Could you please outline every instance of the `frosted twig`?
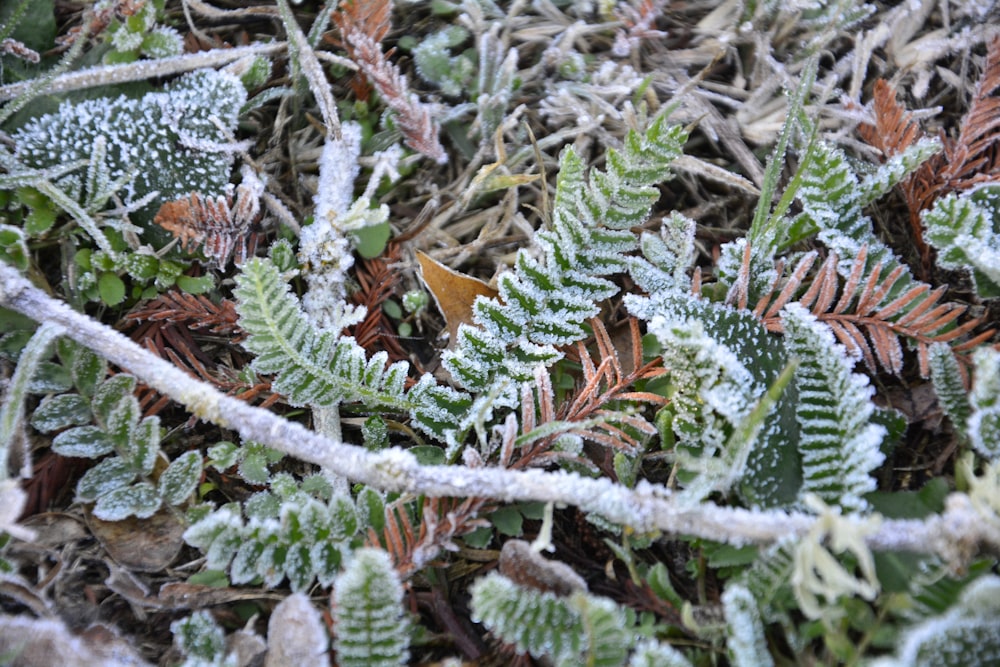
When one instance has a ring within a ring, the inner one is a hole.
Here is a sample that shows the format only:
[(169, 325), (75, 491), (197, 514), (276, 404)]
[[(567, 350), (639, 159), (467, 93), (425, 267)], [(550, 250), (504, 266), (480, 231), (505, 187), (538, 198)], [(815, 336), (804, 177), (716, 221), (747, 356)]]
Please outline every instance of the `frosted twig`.
[[(372, 453), (361, 447), (328, 439), (270, 412), (225, 395), (140, 347), (122, 334), (82, 314), (36, 288), (14, 268), (0, 262), (0, 304), (37, 320), (63, 326), (67, 335), (181, 404), (197, 417), (237, 431), (244, 439), (256, 441), (375, 488), (430, 496), (481, 497), (507, 501), (539, 501), (574, 505), (641, 532), (664, 531), (741, 545), (771, 543), (784, 536), (806, 534), (818, 518), (802, 512), (748, 510), (705, 503), (692, 507), (680, 507), (672, 493), (661, 486), (642, 481), (632, 490), (605, 478), (591, 479), (567, 472), (526, 471), (418, 464), (414, 456), (396, 447)], [(944, 513), (921, 520), (886, 520), (865, 538), (871, 549), (935, 553), (956, 564), (972, 556), (983, 545), (995, 549), (998, 545), (996, 526), (986, 520), (967, 495), (958, 493), (950, 495)], [(843, 521), (857, 524), (859, 529), (870, 524), (870, 516), (847, 517)]]
[(338, 140), (341, 139), (341, 129), (335, 101), (322, 67), (307, 39), (296, 21), (286, 0), (278, 0), (278, 6), (289, 41), (289, 47), (298, 58), (302, 72), (307, 81), (321, 112), (328, 136)]
[[(258, 44), (228, 49), (220, 49), (153, 60), (145, 60), (119, 65), (99, 66), (56, 76), (39, 94), (55, 94), (94, 87), (167, 76), (204, 68), (221, 66), (249, 56), (262, 56), (285, 51), (286, 43), (280, 42), (271, 44)], [(33, 82), (29, 81), (0, 86), (0, 101), (12, 99), (26, 92)]]

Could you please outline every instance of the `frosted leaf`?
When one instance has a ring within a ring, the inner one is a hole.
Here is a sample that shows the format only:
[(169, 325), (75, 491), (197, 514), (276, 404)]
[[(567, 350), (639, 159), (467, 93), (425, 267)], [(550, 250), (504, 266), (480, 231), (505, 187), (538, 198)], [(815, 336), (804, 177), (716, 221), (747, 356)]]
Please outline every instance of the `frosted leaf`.
[(727, 647), (734, 667), (766, 667), (774, 664), (767, 647), (767, 643), (764, 633), (764, 627), (756, 601), (749, 589), (737, 583), (730, 582), (723, 593), (722, 600), (727, 626)]
[(1000, 663), (1000, 625), (996, 622), (1000, 612), (1000, 578), (993, 575), (986, 575), (973, 582), (963, 591), (959, 600), (947, 613), (924, 621), (905, 631), (899, 640), (896, 655), (890, 658), (883, 658), (872, 663), (873, 667), (964, 667), (968, 665), (987, 665)]
[[(61, 456), (72, 457), (97, 458), (113, 451), (115, 446), (114, 442), (101, 428), (89, 425), (69, 429), (56, 436), (52, 443), (52, 449)], [(60, 423), (52, 415), (47, 412), (43, 414), (45, 420), (41, 425), (50, 425)], [(89, 407), (86, 411), (85, 421), (89, 421), (90, 417)]]
[(800, 396), (797, 416), (801, 429), (799, 448), (802, 457), (804, 478), (799, 497), (815, 492), (824, 502), (852, 511), (863, 511), (869, 506), (863, 496), (877, 487), (870, 473), (885, 460), (880, 446), (886, 432), (885, 427), (871, 422), (875, 405), (870, 401), (874, 391), (866, 376), (852, 372), (853, 360), (842, 345), (837, 343), (830, 329), (799, 304), (793, 303), (783, 308), (782, 317), (789, 352), (802, 360), (795, 373)]
[(87, 502), (92, 501), (109, 492), (129, 484), (135, 479), (136, 473), (130, 464), (119, 457), (111, 457), (99, 463), (88, 470), (77, 484), (76, 497), (78, 501)]
[(337, 631), (334, 644), (341, 667), (405, 665), (409, 657), (409, 624), (404, 614), (402, 585), (389, 557), (383, 550), (364, 548), (356, 551), (353, 559), (334, 583), (333, 610)]
[(173, 622), (170, 626), (175, 647), (188, 657), (208, 662), (215, 661), (225, 650), (225, 633), (215, 622), (211, 615), (205, 611), (196, 611), (190, 616)]
[(628, 663), (628, 667), (691, 667), (691, 664), (683, 654), (669, 645), (653, 640), (645, 640), (639, 643)]
[(188, 451), (173, 461), (161, 475), (158, 481), (160, 494), (165, 502), (171, 505), (177, 505), (185, 501), (194, 492), (202, 472), (202, 456), (196, 451)]
[(246, 100), (246, 91), (236, 77), (212, 70), (200, 70), (181, 77), (160, 92), (149, 93), (137, 100), (125, 97), (86, 100), (75, 104), (63, 103), (57, 112), (31, 120), (14, 134), (16, 158), (28, 167), (42, 168), (90, 158), (99, 136), (106, 144), (106, 177), (112, 181), (129, 180), (123, 196), (127, 204), (138, 201), (150, 193), (158, 191), (159, 203), (176, 199), (195, 191), (212, 195), (221, 193), (229, 181), (233, 155), (225, 151), (204, 152), (190, 148), (197, 142), (218, 146), (228, 140), (214, 123), (219, 122), (230, 132), (234, 131), (240, 109)]
[(132, 516), (140, 518), (147, 518), (153, 515), (161, 506), (161, 498), (156, 488), (147, 482), (141, 482), (131, 485), (117, 488), (103, 494), (98, 498), (93, 510), (95, 516), (105, 521), (117, 521)]
[(329, 664), (328, 646), (329, 642), (328, 634), (319, 612), (311, 603), (308, 596), (301, 593), (293, 593), (276, 606), (268, 622), (268, 653), (264, 661), (264, 667), (289, 667), (294, 665), (322, 667)]
[(969, 397), (972, 412), (967, 421), (967, 431), (970, 442), (979, 455), (990, 461), (995, 461), (1000, 455), (1000, 354), (988, 347), (977, 349), (973, 357), (975, 365), (973, 385)]

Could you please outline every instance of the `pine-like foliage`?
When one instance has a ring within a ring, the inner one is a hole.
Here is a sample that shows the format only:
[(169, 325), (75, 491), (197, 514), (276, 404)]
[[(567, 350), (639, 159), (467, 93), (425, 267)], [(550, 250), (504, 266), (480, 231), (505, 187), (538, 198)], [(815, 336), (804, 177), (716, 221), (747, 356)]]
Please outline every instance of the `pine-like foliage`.
[(462, 386), (478, 392), (487, 388), (499, 377), (523, 381), (529, 380), (537, 363), (552, 364), (562, 356), (555, 348), (586, 337), (586, 321), (598, 313), (598, 302), (615, 294), (619, 288), (604, 276), (626, 270), (624, 254), (636, 248), (636, 239), (628, 229), (643, 222), (659, 195), (654, 185), (669, 177), (669, 164), (679, 155), (686, 135), (680, 127), (668, 126), (661, 115), (644, 134), (630, 132), (621, 151), (608, 151), (606, 173), (593, 170), (587, 183), (584, 164), (572, 149), (566, 149), (561, 160), (551, 228), (535, 235), (543, 255), (538, 261), (524, 250), (519, 250), (513, 271), (502, 274), (498, 280), (499, 299), (477, 298), (473, 326), (460, 326), (455, 349), (445, 356), (445, 366)]
[(801, 359), (796, 374), (799, 398), (796, 412), (800, 427), (799, 450), (802, 456), (803, 480), (800, 496), (809, 493), (817, 494), (825, 503), (838, 506), (848, 511), (862, 511), (868, 506), (863, 494), (875, 489), (875, 480), (869, 475), (885, 459), (879, 448), (886, 431), (884, 427), (870, 422), (875, 409), (871, 399), (873, 392), (866, 377), (851, 372), (852, 362), (843, 347), (837, 344), (829, 328), (817, 322), (815, 318), (799, 304), (791, 304), (785, 308), (783, 319), (789, 353)]
[(400, 361), (386, 368), (387, 354), (383, 352), (366, 359), (365, 351), (350, 337), (342, 337), (333, 332), (320, 332), (308, 319), (272, 260), (256, 258), (247, 263), (238, 277), (235, 293), (241, 326), (248, 336), (244, 346), (256, 355), (252, 367), (261, 374), (275, 374), (273, 389), (284, 394), (292, 405), (329, 406), (344, 402), (361, 402), (368, 406), (407, 412), (413, 405), (404, 395), (408, 365)]
[(388, 667), (407, 664), (409, 656), (409, 623), (404, 615), (403, 600), (403, 587), (387, 553), (379, 549), (364, 548), (356, 551), (350, 563), (336, 579), (333, 591), (335, 647), (338, 665), (342, 667)]
[[(16, 156), (25, 166), (41, 169), (92, 158), (94, 143), (100, 139), (106, 142), (104, 171), (110, 180), (130, 179), (124, 190), (126, 203), (136, 201), (157, 190), (159, 203), (197, 192), (212, 195), (222, 194), (230, 179), (234, 152), (226, 149), (228, 139), (215, 123), (214, 118), (230, 132), (235, 130), (239, 112), (248, 95), (239, 78), (213, 70), (202, 70), (183, 76), (160, 92), (149, 93), (138, 99), (123, 96), (63, 104), (57, 113), (43, 116), (31, 121), (12, 135), (16, 145)], [(57, 183), (78, 199), (85, 197), (83, 173), (71, 173)]]
[(1000, 624), (996, 621), (1000, 615), (1000, 578), (993, 576), (984, 576), (972, 583), (964, 590), (958, 603), (943, 615), (931, 618), (907, 630), (899, 642), (896, 654), (893, 658), (884, 658), (871, 663), (873, 667), (964, 667), (972, 665), (991, 665), (1000, 664)]
[(514, 645), (520, 654), (526, 652), (537, 658), (548, 656), (557, 666), (591, 665), (595, 667), (616, 667), (624, 663), (636, 639), (630, 614), (610, 600), (578, 591), (567, 597), (520, 587), (499, 573), (491, 573), (472, 585), (472, 616), (504, 641)]
[(957, 436), (961, 439), (966, 439), (965, 431), (972, 409), (970, 403), (970, 399), (962, 369), (951, 350), (944, 343), (938, 343), (931, 346), (929, 352), (929, 361), (932, 382), (942, 408), (956, 429)]

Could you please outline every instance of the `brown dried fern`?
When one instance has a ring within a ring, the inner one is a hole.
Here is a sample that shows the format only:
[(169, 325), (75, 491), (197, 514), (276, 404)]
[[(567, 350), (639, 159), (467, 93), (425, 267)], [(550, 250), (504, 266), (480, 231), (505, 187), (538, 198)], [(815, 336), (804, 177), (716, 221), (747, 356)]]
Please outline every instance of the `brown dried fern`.
[[(522, 390), (521, 411), (521, 435), (513, 445), (520, 448), (521, 455), (516, 461), (512, 459), (513, 450), (501, 454), (501, 465), (517, 468), (544, 465), (560, 459), (574, 458), (552, 449), (559, 437), (566, 434), (576, 435), (609, 451), (635, 451), (641, 446), (635, 434), (655, 435), (655, 427), (640, 415), (605, 408), (610, 403), (618, 401), (664, 405), (668, 400), (657, 394), (630, 390), (637, 381), (656, 377), (665, 373), (659, 358), (643, 364), (641, 337), (637, 321), (629, 318), (629, 348), (633, 371), (626, 372), (604, 324), (595, 318), (591, 320), (598, 357), (597, 362), (582, 342), (577, 343), (576, 350), (581, 366), (582, 377), (579, 388), (557, 406), (548, 369), (541, 368), (536, 372), (535, 385), (525, 384)], [(556, 427), (555, 432), (547, 433), (545, 425)]]
[(489, 526), (489, 522), (479, 516), (493, 510), (496, 504), (486, 499), (473, 497), (464, 499), (422, 497), (417, 503), (416, 511), (421, 518), (418, 526), (414, 527), (408, 507), (412, 499), (400, 499), (386, 506), (384, 512), (384, 527), (380, 533), (369, 527), (365, 544), (383, 548), (389, 553), (401, 578), (406, 579), (435, 560), (442, 551), (456, 551), (460, 548), (453, 540), (481, 527)]
[[(899, 186), (909, 209), (909, 220), (925, 271), (929, 265), (929, 248), (923, 239), (921, 212), (930, 208), (936, 200), (948, 194), (1000, 180), (1000, 94), (1000, 35), (989, 44), (983, 70), (971, 100), (969, 109), (959, 125), (961, 131), (956, 139), (941, 135), (942, 151), (924, 163)], [(900, 153), (925, 135), (911, 115), (896, 99), (896, 92), (887, 81), (877, 80), (873, 92), (874, 124), (861, 124), (858, 131), (863, 140), (878, 149), (887, 160)]]
[(351, 58), (376, 89), (386, 103), (396, 114), (395, 121), (408, 146), (442, 164), (447, 162), (447, 156), (439, 140), (439, 126), (433, 117), (430, 106), (422, 103), (416, 95), (409, 90), (407, 82), (397, 66), (388, 59), (392, 52), (383, 53), (380, 44), (390, 28), (391, 0), (343, 0), (332, 18), (341, 31), (343, 45)]
[[(983, 322), (981, 317), (957, 323), (968, 306), (947, 302), (939, 303), (946, 292), (944, 287), (933, 289), (927, 284), (915, 281), (908, 285), (900, 280), (906, 273), (902, 265), (886, 272), (880, 262), (865, 275), (868, 247), (862, 247), (845, 282), (841, 286), (837, 272), (838, 258), (834, 253), (828, 256), (806, 287), (806, 279), (818, 255), (815, 251), (805, 255), (788, 275), (779, 293), (776, 285), (756, 303), (752, 311), (771, 332), (783, 332), (779, 311), (792, 301), (800, 303), (831, 328), (840, 343), (853, 353), (858, 353), (870, 371), (875, 372), (878, 366), (898, 376), (903, 370), (903, 353), (900, 338), (908, 339), (916, 347), (921, 375), (929, 375), (928, 348), (934, 342), (948, 342), (956, 353), (969, 350), (991, 337), (994, 329), (958, 342)], [(744, 262), (743, 271), (749, 271), (748, 263)]]

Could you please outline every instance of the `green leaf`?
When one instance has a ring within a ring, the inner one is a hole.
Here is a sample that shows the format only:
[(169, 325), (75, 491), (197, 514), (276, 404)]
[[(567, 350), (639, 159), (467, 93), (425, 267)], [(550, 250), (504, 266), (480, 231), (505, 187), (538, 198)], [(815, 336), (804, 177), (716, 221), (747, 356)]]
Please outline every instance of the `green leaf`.
[(223, 472), (237, 463), (240, 450), (238, 446), (231, 442), (227, 441), (222, 441), (208, 448), (207, 452), (209, 459), (208, 463), (218, 471)]
[(131, 393), (135, 390), (136, 380), (132, 375), (120, 373), (102, 382), (95, 392), (92, 401), (91, 408), (98, 423), (104, 427), (108, 424), (112, 411), (120, 404), (133, 398)]
[(118, 521), (133, 516), (140, 518), (147, 518), (153, 515), (161, 506), (161, 498), (156, 488), (147, 482), (139, 483), (114, 489), (102, 495), (98, 498), (93, 511), (95, 516), (106, 521)]
[(363, 258), (370, 259), (380, 256), (384, 251), (391, 234), (391, 228), (389, 222), (384, 222), (378, 224), (367, 226), (355, 231), (350, 234), (355, 245), (355, 249)]
[(361, 525), (371, 526), (377, 532), (381, 532), (385, 524), (385, 504), (383, 495), (379, 492), (371, 487), (365, 486), (357, 495), (356, 499), (357, 515)]
[(522, 534), (523, 518), (519, 510), (515, 507), (501, 507), (488, 516), (489, 519), (499, 532), (504, 535), (514, 537), (520, 537)]
[(182, 503), (193, 493), (202, 473), (202, 456), (196, 451), (189, 451), (174, 460), (161, 475), (158, 481), (160, 494), (165, 502), (171, 505), (176, 505)]
[(214, 288), (216, 282), (214, 276), (208, 274), (198, 277), (194, 277), (182, 275), (177, 278), (176, 283), (181, 290), (187, 293), (196, 295), (208, 293)]
[(0, 224), (0, 260), (15, 267), (22, 272), (26, 271), (30, 264), (30, 256), (25, 235), (20, 228), (5, 224)]
[(98, 290), (102, 302), (109, 306), (113, 306), (117, 305), (123, 301), (125, 297), (125, 284), (118, 275), (112, 272), (102, 272), (98, 279)]
[(91, 415), (89, 400), (77, 394), (60, 394), (45, 397), (36, 409), (31, 418), (31, 423), (33, 427), (42, 432), (50, 432), (77, 425), (90, 423)]
[(410, 628), (403, 606), (403, 587), (388, 555), (383, 550), (364, 548), (356, 551), (343, 573), (336, 578), (333, 588), (335, 624), (338, 630), (333, 641), (340, 667), (366, 667), (372, 665), (406, 665), (409, 657)]
[(87, 471), (77, 484), (76, 499), (81, 502), (92, 502), (110, 491), (130, 485), (135, 479), (136, 475), (131, 466), (119, 457), (112, 457), (99, 463)]
[[(70, 457), (97, 458), (113, 451), (115, 442), (99, 427), (88, 425), (70, 429), (61, 433), (55, 437), (52, 443), (52, 448), (58, 455)], [(89, 422), (89, 409), (87, 419)]]

